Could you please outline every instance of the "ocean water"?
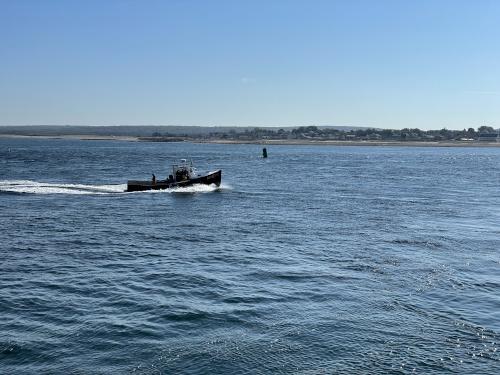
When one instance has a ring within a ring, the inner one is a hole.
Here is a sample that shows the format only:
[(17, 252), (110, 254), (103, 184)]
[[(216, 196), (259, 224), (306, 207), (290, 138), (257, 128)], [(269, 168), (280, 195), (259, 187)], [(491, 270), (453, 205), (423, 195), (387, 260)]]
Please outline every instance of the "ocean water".
[[(327, 146), (268, 146), (269, 159), (261, 159), (261, 146), (203, 144), (21, 139), (0, 139), (0, 374), (271, 374), (500, 374), (500, 193), (500, 148), (331, 147)], [(168, 176), (171, 162), (190, 156), (200, 170), (223, 169), (222, 187), (196, 187), (157, 192), (124, 193), (126, 180)]]

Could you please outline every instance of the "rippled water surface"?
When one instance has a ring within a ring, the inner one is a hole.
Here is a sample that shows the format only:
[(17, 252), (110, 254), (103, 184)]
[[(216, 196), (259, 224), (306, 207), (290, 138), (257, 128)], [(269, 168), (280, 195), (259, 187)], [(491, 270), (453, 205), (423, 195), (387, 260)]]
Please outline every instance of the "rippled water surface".
[[(261, 159), (261, 146), (50, 140), (0, 139), (0, 374), (220, 374), (429, 373), (500, 374), (500, 229), (500, 148), (457, 148), (269, 146), (269, 159)], [(182, 157), (191, 157), (200, 170), (223, 169), (222, 187), (196, 187), (158, 192), (124, 193), (126, 180), (168, 176), (170, 164)]]

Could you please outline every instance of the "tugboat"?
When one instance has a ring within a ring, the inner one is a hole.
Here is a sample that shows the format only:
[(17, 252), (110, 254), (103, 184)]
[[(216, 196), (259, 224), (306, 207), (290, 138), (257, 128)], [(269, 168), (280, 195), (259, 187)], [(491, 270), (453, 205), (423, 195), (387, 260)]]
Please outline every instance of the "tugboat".
[(166, 179), (158, 181), (153, 173), (152, 179), (147, 181), (129, 180), (127, 183), (127, 188), (126, 192), (142, 191), (149, 190), (157, 190), (190, 186), (196, 184), (202, 184), (209, 185), (214, 184), (218, 187), (221, 183), (221, 170), (219, 170), (202, 175), (197, 173), (191, 160), (189, 163), (186, 159), (181, 159), (180, 163), (172, 165), (172, 174)]

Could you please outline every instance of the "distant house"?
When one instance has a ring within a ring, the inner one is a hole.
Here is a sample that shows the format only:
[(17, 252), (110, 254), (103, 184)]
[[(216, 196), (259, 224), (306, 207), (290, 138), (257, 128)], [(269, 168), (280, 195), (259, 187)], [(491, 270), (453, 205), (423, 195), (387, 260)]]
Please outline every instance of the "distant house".
[(478, 139), (479, 141), (486, 142), (500, 142), (500, 138), (498, 133), (493, 133), (489, 132), (491, 133), (480, 133)]

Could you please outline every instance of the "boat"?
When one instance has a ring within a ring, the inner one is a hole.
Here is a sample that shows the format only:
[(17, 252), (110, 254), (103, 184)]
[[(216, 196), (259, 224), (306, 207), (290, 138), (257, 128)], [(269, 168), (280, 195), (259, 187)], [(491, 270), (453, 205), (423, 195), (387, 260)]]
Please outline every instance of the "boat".
[(204, 174), (199, 174), (193, 166), (192, 160), (188, 162), (186, 159), (181, 159), (179, 164), (174, 164), (172, 167), (172, 173), (165, 180), (157, 180), (155, 175), (153, 174), (152, 179), (147, 181), (131, 180), (127, 181), (127, 192), (143, 191), (150, 190), (158, 190), (183, 187), (199, 184), (220, 186), (221, 182), (221, 170), (218, 170)]

